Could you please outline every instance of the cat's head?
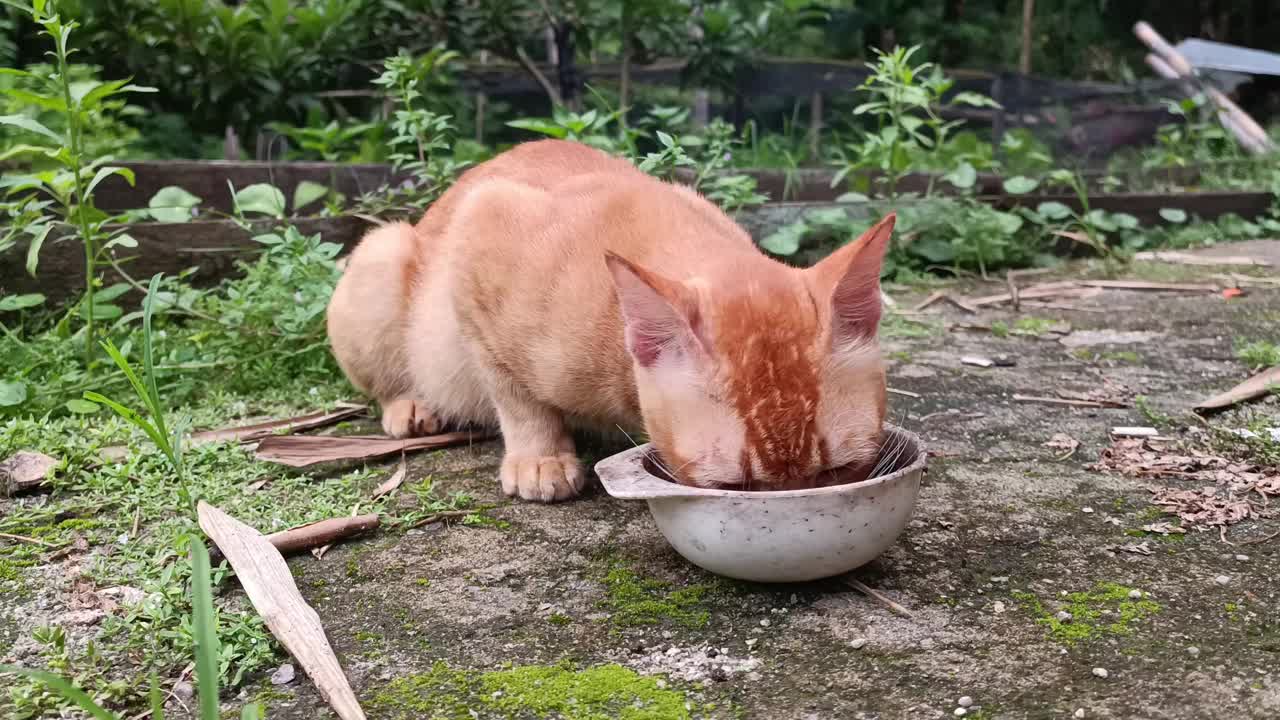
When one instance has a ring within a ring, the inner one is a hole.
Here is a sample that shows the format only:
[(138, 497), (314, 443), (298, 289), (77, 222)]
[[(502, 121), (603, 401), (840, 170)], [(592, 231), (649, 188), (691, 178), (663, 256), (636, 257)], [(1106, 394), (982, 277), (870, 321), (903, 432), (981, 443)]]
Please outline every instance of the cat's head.
[(885, 373), (876, 335), (881, 311), (879, 279), (882, 259), (896, 219), (892, 213), (854, 241), (807, 270), (757, 262), (679, 283), (611, 254), (606, 260), (615, 282), (626, 330), (626, 345), (634, 360), (638, 393), (647, 432), (667, 471), (683, 484), (712, 488), (767, 490), (797, 489), (837, 483), (838, 470), (859, 466), (865, 472), (878, 453), (885, 408)]

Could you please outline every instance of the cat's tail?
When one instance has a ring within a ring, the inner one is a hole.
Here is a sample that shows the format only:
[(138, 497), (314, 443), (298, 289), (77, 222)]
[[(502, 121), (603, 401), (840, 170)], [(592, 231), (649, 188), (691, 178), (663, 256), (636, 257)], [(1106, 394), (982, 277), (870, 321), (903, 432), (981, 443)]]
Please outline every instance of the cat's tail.
[(405, 326), (411, 292), (421, 268), (413, 226), (402, 222), (383, 225), (368, 232), (346, 260), (346, 265), (328, 306), (326, 319), (330, 343), (336, 359), (348, 378), (358, 388), (381, 403), (409, 392), (410, 386), (404, 342)]

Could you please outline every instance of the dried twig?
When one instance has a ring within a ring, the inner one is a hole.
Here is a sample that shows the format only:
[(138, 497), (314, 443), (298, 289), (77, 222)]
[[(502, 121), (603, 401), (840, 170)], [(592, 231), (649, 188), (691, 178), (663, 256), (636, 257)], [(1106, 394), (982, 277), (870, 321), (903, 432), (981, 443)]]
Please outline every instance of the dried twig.
[(57, 546), (39, 539), (21, 535), (0, 532), (0, 538), (37, 545), (52, 548)]
[(1132, 259), (1197, 266), (1233, 266), (1270, 267), (1272, 263), (1264, 259), (1245, 256), (1222, 256), (1218, 257), (1198, 255), (1183, 252), (1167, 251), (1147, 251), (1135, 254)]
[(846, 576), (843, 579), (846, 584), (863, 593), (867, 596), (880, 603), (893, 612), (908, 618), (914, 618), (913, 614), (903, 606), (887, 597), (858, 580), (852, 577)]
[(1116, 403), (1106, 403), (1090, 400), (1069, 399), (1040, 396), (1033, 396), (1014, 394), (1011, 399), (1021, 402), (1029, 402), (1060, 405), (1077, 407), (1098, 408), (1112, 408), (1123, 407), (1123, 405)]
[(379, 527), (380, 521), (378, 514), (368, 514), (359, 516), (327, 519), (299, 526), (264, 536), (283, 556), (332, 543)]
[(919, 393), (888, 387), (885, 389), (888, 393), (907, 397), (915, 399), (918, 399), (922, 397)]
[(207, 503), (200, 502), (198, 508), (200, 526), (226, 556), (251, 602), (273, 634), (304, 669), (316, 686), (320, 694), (343, 720), (365, 720), (365, 716), (327, 639), (318, 615), (303, 599), (280, 552), (258, 532)]
[(1218, 292), (1221, 288), (1215, 284), (1189, 284), (1118, 280), (1087, 280), (1079, 282), (1084, 286), (1097, 288), (1141, 291), (1198, 293), (1203, 292)]
[(1016, 312), (1020, 311), (1020, 304), (1019, 289), (1015, 281), (1013, 271), (1011, 270), (1006, 273), (1006, 281), (1014, 311)]
[(478, 510), (450, 510), (438, 512), (417, 521), (410, 526), (412, 528), (417, 528), (442, 520), (455, 517), (463, 517), (469, 515), (476, 514)]

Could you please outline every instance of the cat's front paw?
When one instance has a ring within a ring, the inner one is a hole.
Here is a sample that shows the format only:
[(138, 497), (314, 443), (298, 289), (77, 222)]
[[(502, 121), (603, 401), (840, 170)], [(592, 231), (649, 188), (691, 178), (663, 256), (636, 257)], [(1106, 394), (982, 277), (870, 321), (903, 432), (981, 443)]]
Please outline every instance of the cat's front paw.
[(517, 496), (525, 500), (551, 502), (569, 499), (579, 494), (585, 484), (586, 475), (575, 455), (571, 453), (560, 453), (554, 456), (514, 456), (509, 454), (504, 457), (500, 473), (503, 491), (508, 496)]

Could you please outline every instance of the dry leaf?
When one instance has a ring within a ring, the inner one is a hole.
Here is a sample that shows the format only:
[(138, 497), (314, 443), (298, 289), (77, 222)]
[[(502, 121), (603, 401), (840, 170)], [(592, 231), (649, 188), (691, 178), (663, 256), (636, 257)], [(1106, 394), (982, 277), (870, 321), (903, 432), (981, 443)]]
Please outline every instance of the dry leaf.
[(318, 615), (303, 599), (280, 552), (257, 531), (202, 501), (198, 506), (199, 524), (226, 557), (254, 607), (273, 634), (304, 669), (316, 686), (320, 694), (343, 720), (367, 720), (327, 639)]
[(397, 470), (391, 477), (376, 488), (372, 498), (375, 501), (395, 490), (401, 486), (405, 478), (407, 470), (405, 459), (402, 457)]
[(0, 478), (8, 495), (34, 490), (44, 485), (50, 474), (59, 462), (54, 458), (39, 452), (23, 450), (16, 453), (0, 464)]
[(273, 420), (252, 425), (197, 432), (191, 435), (190, 439), (193, 444), (231, 440), (242, 442), (249, 442), (273, 435), (282, 430), (290, 433), (327, 426), (360, 414), (365, 410), (366, 406), (345, 406), (341, 409), (333, 412), (315, 412), (291, 418)]
[(1186, 534), (1186, 529), (1182, 527), (1166, 521), (1144, 525), (1141, 529), (1145, 532), (1163, 535), (1182, 534)]
[(397, 453), (439, 448), (487, 440), (489, 436), (470, 432), (454, 432), (423, 437), (399, 439), (377, 436), (321, 437), (313, 436), (268, 436), (259, 443), (255, 455), (256, 459), (282, 464), (293, 467), (305, 467), (320, 463), (350, 460), (367, 460)]
[(1210, 411), (1223, 409), (1268, 394), (1273, 386), (1280, 387), (1280, 365), (1264, 371), (1239, 384), (1230, 390), (1205, 400), (1196, 405), (1194, 409), (1198, 412)]

